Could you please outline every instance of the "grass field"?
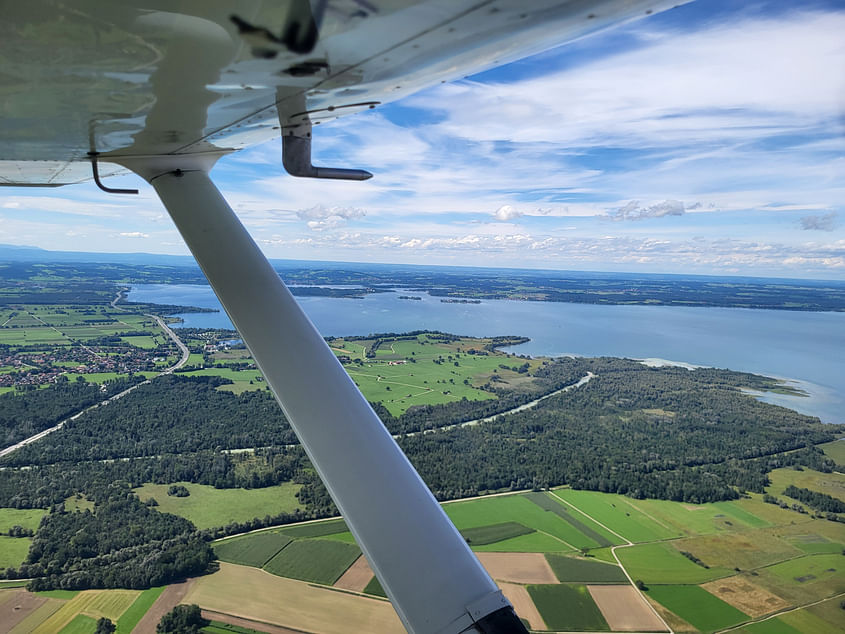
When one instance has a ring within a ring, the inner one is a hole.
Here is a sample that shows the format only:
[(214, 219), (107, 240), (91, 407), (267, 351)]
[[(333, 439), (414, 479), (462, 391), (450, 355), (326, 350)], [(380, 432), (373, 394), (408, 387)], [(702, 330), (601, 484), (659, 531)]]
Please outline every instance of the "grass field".
[(543, 619), (549, 628), (554, 630), (609, 631), (607, 623), (584, 585), (528, 585), (528, 591)]
[(756, 581), (762, 586), (794, 603), (801, 603), (845, 592), (845, 558), (840, 554), (817, 554), (804, 556), (761, 569)]
[(295, 496), (301, 485), (290, 483), (259, 489), (216, 489), (211, 486), (181, 482), (189, 490), (190, 496), (181, 498), (167, 495), (168, 485), (147, 484), (135, 490), (140, 499), (145, 501), (151, 497), (155, 498), (159, 505), (157, 510), (182, 516), (194, 523), (200, 529), (224, 526), (232, 522), (242, 522), (258, 517), (292, 511), (301, 507)]
[(549, 493), (525, 493), (525, 497), (545, 510), (554, 513), (570, 524), (600, 547), (624, 543), (624, 540), (608, 531), (582, 513), (564, 504), (556, 495)]
[(536, 532), (534, 530), (516, 522), (507, 522), (503, 523), (472, 528), (461, 530), (461, 534), (470, 546), (481, 546), (495, 543)]
[(757, 530), (695, 537), (673, 542), (672, 543), (677, 550), (689, 552), (700, 558), (705, 564), (719, 568), (749, 570), (776, 563), (800, 555), (802, 550), (766, 530)]
[(783, 491), (790, 485), (823, 493), (845, 500), (845, 475), (837, 473), (823, 473), (809, 469), (797, 470), (789, 468), (776, 469), (768, 474), (772, 484), (766, 489), (769, 494), (783, 498)]
[(144, 590), (116, 621), (116, 634), (130, 634), (135, 627), (162, 593), (166, 586), (160, 586)]
[[(463, 339), (447, 343), (438, 341), (428, 335), (420, 335), (414, 340), (383, 342), (376, 352), (375, 358), (367, 359), (364, 354), (372, 340), (348, 341), (339, 338), (330, 343), (336, 354), (364, 361), (364, 365), (348, 364), (345, 368), (369, 401), (381, 401), (393, 415), (399, 415), (412, 405), (448, 403), (465, 398), (471, 400), (484, 400), (496, 398), (494, 394), (479, 389), (494, 373), (514, 387), (531, 389), (531, 378), (511, 370), (500, 368), (500, 364), (519, 366), (522, 361), (501, 353), (491, 353), (486, 355), (468, 354), (468, 349), (483, 350), (484, 340)], [(529, 365), (534, 369), (541, 364), (532, 360)]]
[(282, 549), (294, 540), (293, 538), (275, 531), (265, 531), (238, 538), (229, 539), (215, 543), (213, 547), (215, 553), (222, 561), (261, 568)]
[(820, 535), (810, 533), (808, 534), (796, 535), (786, 538), (788, 542), (806, 554), (810, 554), (841, 553), (845, 548), (842, 543), (832, 541)]
[(834, 441), (820, 445), (819, 446), (827, 456), (834, 460), (838, 464), (845, 465), (845, 439), (839, 439), (841, 440)]
[(560, 488), (553, 491), (555, 495), (609, 527), (632, 542), (653, 541), (681, 536), (680, 531), (665, 524), (661, 524), (641, 511), (630, 498), (626, 496)]
[[(260, 390), (265, 389), (266, 385), (260, 372), (256, 369), (249, 369), (239, 370), (232, 368), (204, 368), (206, 369), (196, 370), (180, 373), (180, 376), (218, 376), (232, 380), (234, 384), (223, 385), (217, 389), (240, 393), (251, 390)], [(198, 363), (202, 363), (201, 357)]]
[(812, 632), (816, 634), (842, 634), (842, 619), (843, 613), (840, 604), (842, 599), (837, 597), (812, 606), (785, 614), (779, 617), (783, 621), (802, 632)]
[(22, 509), (0, 508), (0, 532), (6, 533), (13, 527), (17, 525), (34, 531), (37, 529), (43, 516), (47, 514), (47, 511), (43, 509)]
[(360, 556), (361, 552), (357, 546), (336, 541), (320, 539), (305, 539), (292, 542), (266, 563), (264, 569), (274, 575), (329, 585), (333, 584), (354, 561)]
[(84, 614), (78, 614), (61, 630), (61, 634), (94, 634), (97, 626), (97, 620)]
[(10, 537), (4, 535), (0, 537), (0, 571), (7, 568), (18, 567), (25, 560), (30, 548), (32, 542), (32, 538), (14, 537)]
[(731, 570), (723, 568), (713, 568), (707, 569), (692, 562), (670, 545), (665, 543), (638, 545), (617, 549), (616, 553), (623, 565), (634, 580), (640, 579), (647, 584), (678, 584), (701, 583), (732, 574)]
[(560, 582), (599, 583), (627, 583), (627, 578), (620, 566), (587, 559), (583, 559), (546, 553), (545, 557)]
[[(672, 528), (687, 536), (712, 534), (754, 528), (742, 519), (742, 515), (749, 512), (747, 506), (740, 501), (715, 504), (703, 504), (699, 505), (685, 504), (664, 500), (644, 499), (631, 501), (635, 506), (664, 525)], [(757, 518), (755, 524), (764, 520)]]
[(553, 513), (545, 511), (522, 495), (511, 495), (492, 498), (446, 504), (443, 508), (460, 530), (509, 521), (517, 522), (558, 539), (562, 545), (572, 548), (591, 547), (596, 546), (595, 542)]
[(121, 340), (134, 347), (145, 349), (153, 349), (164, 343), (167, 339), (163, 336), (137, 335), (133, 336), (129, 336), (121, 337)]
[(529, 534), (524, 535), (486, 545), (472, 545), (473, 550), (480, 552), (537, 552), (542, 553), (551, 552), (555, 553), (562, 552), (571, 552), (572, 548), (558, 539), (542, 532), (535, 531)]
[(648, 595), (671, 611), (703, 632), (709, 632), (735, 625), (749, 619), (747, 615), (701, 588), (693, 585), (655, 585), (648, 590)]

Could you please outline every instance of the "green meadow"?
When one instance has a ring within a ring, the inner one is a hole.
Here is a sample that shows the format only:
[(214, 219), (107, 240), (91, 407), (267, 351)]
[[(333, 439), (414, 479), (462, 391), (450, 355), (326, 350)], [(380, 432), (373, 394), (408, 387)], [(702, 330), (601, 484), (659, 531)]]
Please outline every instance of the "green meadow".
[(655, 543), (638, 545), (617, 549), (616, 553), (622, 564), (634, 580), (640, 579), (648, 585), (653, 584), (695, 584), (705, 582), (732, 574), (732, 570), (725, 568), (712, 568), (707, 569), (691, 561), (670, 545), (666, 543)]
[(295, 496), (301, 485), (289, 483), (258, 489), (216, 489), (211, 486), (184, 482), (177, 483), (186, 487), (191, 494), (187, 497), (168, 496), (167, 491), (170, 485), (147, 484), (134, 491), (143, 502), (153, 497), (158, 502), (158, 511), (171, 513), (184, 517), (192, 522), (200, 529), (224, 526), (232, 522), (242, 522), (258, 517), (292, 511), (301, 507)]
[(710, 632), (732, 626), (749, 619), (747, 615), (701, 588), (694, 585), (657, 585), (648, 589), (648, 595), (662, 605), (703, 632)]

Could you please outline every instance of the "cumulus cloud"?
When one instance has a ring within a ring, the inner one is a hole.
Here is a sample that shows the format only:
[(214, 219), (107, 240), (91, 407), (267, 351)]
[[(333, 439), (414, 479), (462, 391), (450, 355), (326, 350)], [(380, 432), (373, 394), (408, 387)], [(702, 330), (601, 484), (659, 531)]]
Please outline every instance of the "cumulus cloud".
[(367, 214), (363, 209), (350, 207), (341, 207), (337, 206), (327, 207), (321, 204), (319, 204), (309, 208), (298, 210), (296, 213), (299, 218), (305, 220), (324, 220), (330, 218), (340, 218), (345, 220), (362, 218)]
[(685, 211), (684, 205), (681, 201), (673, 200), (667, 200), (648, 206), (641, 206), (639, 201), (631, 201), (622, 207), (608, 213), (607, 215), (615, 220), (641, 220), (651, 218), (658, 218), (668, 216), (679, 216), (684, 215)]
[(808, 215), (800, 218), (800, 223), (803, 230), (833, 231), (836, 225), (837, 212), (830, 212), (826, 214)]
[(144, 233), (142, 232), (136, 231), (134, 232), (122, 232), (118, 235), (121, 237), (132, 238), (150, 238), (149, 234)]
[(512, 205), (504, 205), (500, 207), (492, 214), (495, 219), (501, 221), (509, 221), (524, 215), (523, 213), (517, 210)]
[(358, 219), (363, 217), (367, 214), (363, 209), (351, 207), (338, 207), (336, 206), (328, 207), (321, 205), (316, 205), (310, 208), (300, 210), (296, 212), (297, 216), (301, 219), (307, 221), (308, 228), (314, 231), (323, 231), (336, 228), (345, 225), (348, 220)]

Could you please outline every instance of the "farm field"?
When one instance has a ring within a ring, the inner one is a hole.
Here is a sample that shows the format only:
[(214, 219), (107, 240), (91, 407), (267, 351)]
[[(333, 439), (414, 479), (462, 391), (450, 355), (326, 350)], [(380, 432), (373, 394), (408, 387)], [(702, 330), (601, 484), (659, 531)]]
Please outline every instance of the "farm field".
[(635, 501), (622, 495), (606, 494), (590, 491), (566, 489), (558, 489), (553, 493), (556, 497), (584, 512), (615, 531), (630, 541), (635, 542), (652, 541), (682, 536), (679, 531), (650, 517), (638, 508)]
[(274, 557), (281, 550), (293, 541), (294, 539), (277, 531), (263, 531), (256, 534), (219, 541), (214, 546), (215, 553), (222, 561), (261, 568)]
[[(752, 499), (702, 505), (694, 505), (652, 500), (631, 500), (617, 495), (557, 489), (558, 502), (547, 493), (521, 493), (446, 503), (444, 507), (495, 579), (514, 588), (508, 590), (522, 601), (530, 601), (547, 627), (572, 630), (588, 625), (597, 631), (626, 629), (611, 606), (627, 601), (639, 606), (640, 629), (657, 618), (626, 578), (607, 547), (601, 547), (560, 515), (557, 506), (583, 520), (582, 527), (599, 526), (567, 505), (595, 513), (609, 529), (644, 540), (649, 532), (663, 536), (661, 540), (618, 547), (616, 553), (633, 579), (640, 579), (649, 587), (648, 596), (659, 604), (674, 624), (707, 631), (740, 624), (838, 592), (845, 592), (845, 581), (838, 568), (845, 531), (840, 524), (811, 518)], [(260, 566), (260, 558), (274, 556), (265, 569), (280, 575), (332, 584), (354, 562), (358, 552), (342, 519), (296, 525), (217, 542), (215, 550), (228, 543), (245, 553), (254, 548), (253, 565)], [(345, 590), (384, 597), (381, 586), (359, 559), (363, 571), (352, 574)], [(753, 625), (763, 633), (793, 627), (785, 617)], [(567, 537), (587, 550), (588, 557), (576, 555), (563, 538)], [(823, 618), (802, 610), (794, 612), (806, 621)], [(312, 561), (326, 573), (304, 572)], [(688, 559), (681, 550), (699, 558), (707, 568)], [(331, 547), (354, 549), (335, 555)], [(816, 575), (800, 583), (794, 576)], [(819, 554), (810, 559), (803, 548)], [(509, 537), (516, 530), (533, 532)], [(285, 539), (297, 539), (283, 548)], [(533, 557), (542, 557), (542, 569)], [(599, 527), (605, 537), (613, 533)], [(737, 575), (735, 566), (747, 572)], [(601, 595), (602, 609), (595, 598)]]
[(559, 582), (602, 583), (627, 583), (627, 578), (620, 566), (582, 558), (577, 558), (548, 553), (546, 558)]
[(747, 615), (701, 588), (693, 585), (656, 585), (647, 591), (647, 595), (679, 616), (702, 632), (710, 632), (743, 622), (748, 619)]
[(528, 591), (541, 616), (549, 628), (556, 630), (611, 631), (607, 623), (585, 585), (575, 585), (562, 584), (558, 585), (528, 585)]
[(764, 568), (759, 571), (757, 581), (763, 587), (793, 603), (801, 603), (836, 595), (845, 592), (845, 559), (840, 552), (836, 554), (823, 554), (807, 555)]
[(669, 544), (664, 543), (638, 545), (618, 549), (617, 554), (622, 564), (626, 568), (633, 579), (640, 579), (648, 585), (653, 584), (693, 584), (706, 582), (717, 578), (731, 575), (733, 571), (726, 568), (713, 568), (707, 569), (689, 560)]
[(457, 502), (444, 505), (444, 510), (460, 530), (496, 524), (506, 521), (511, 521), (523, 524), (560, 541), (561, 545), (573, 550), (584, 547), (588, 548), (598, 546), (595, 541), (555, 514), (544, 510), (524, 495), (514, 495), (487, 499), (481, 499), (470, 502)]
[(329, 585), (333, 584), (361, 554), (358, 546), (334, 541), (318, 539), (295, 540), (286, 546), (262, 566), (266, 571), (274, 575)]
[(172, 513), (184, 517), (194, 523), (200, 529), (224, 526), (232, 522), (241, 522), (257, 517), (291, 511), (301, 506), (295, 496), (301, 485), (286, 483), (271, 487), (256, 489), (217, 489), (208, 485), (201, 485), (183, 482), (179, 483), (186, 487), (191, 494), (186, 497), (167, 496), (167, 491), (170, 485), (161, 485), (147, 484), (135, 490), (139, 498), (144, 501), (154, 497), (159, 505), (157, 509), (162, 512)]
[[(347, 634), (351, 632), (368, 632), (374, 634), (400, 634), (405, 631), (389, 602), (346, 593), (276, 576), (259, 569), (231, 564), (223, 562), (218, 572), (197, 579), (182, 602), (245, 618), (289, 627), (301, 631), (331, 634)], [(267, 596), (284, 597), (283, 601), (267, 601)]]

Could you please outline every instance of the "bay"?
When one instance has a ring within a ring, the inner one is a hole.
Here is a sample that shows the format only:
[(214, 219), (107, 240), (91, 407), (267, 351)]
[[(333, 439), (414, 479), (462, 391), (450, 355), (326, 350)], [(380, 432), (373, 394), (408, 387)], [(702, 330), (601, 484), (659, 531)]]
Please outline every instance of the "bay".
[[(531, 338), (529, 342), (510, 349), (512, 353), (536, 356), (608, 356), (660, 360), (752, 372), (794, 381), (796, 386), (811, 394), (809, 398), (766, 393), (760, 399), (813, 415), (828, 423), (845, 423), (845, 313), (711, 308), (577, 304), (486, 299), (479, 304), (442, 303), (439, 298), (417, 291), (410, 293), (422, 300), (405, 300), (398, 298), (409, 291), (370, 294), (363, 298), (297, 297), (298, 301), (323, 336), (364, 335), (373, 333), (435, 330), (469, 336), (519, 335)], [(185, 328), (233, 328), (208, 285), (151, 284), (133, 286), (128, 301), (197, 306), (220, 309), (218, 313), (187, 313), (179, 315)]]

